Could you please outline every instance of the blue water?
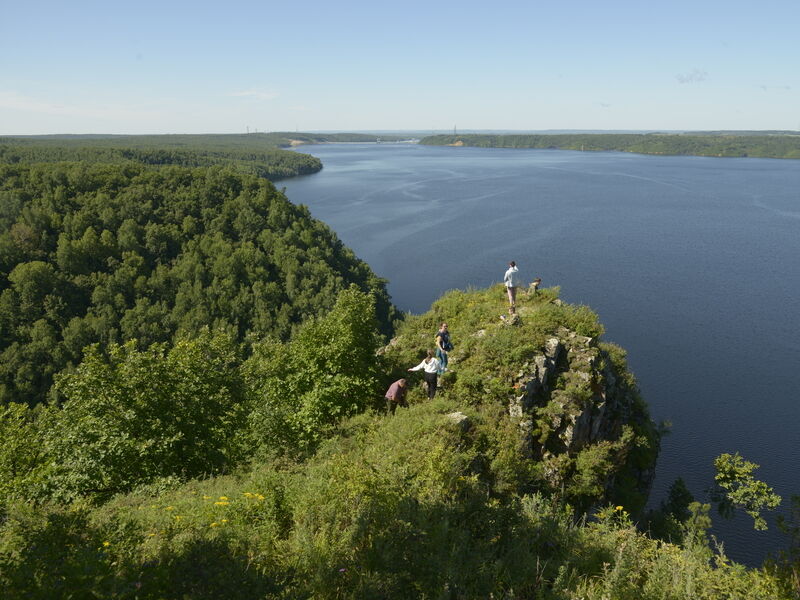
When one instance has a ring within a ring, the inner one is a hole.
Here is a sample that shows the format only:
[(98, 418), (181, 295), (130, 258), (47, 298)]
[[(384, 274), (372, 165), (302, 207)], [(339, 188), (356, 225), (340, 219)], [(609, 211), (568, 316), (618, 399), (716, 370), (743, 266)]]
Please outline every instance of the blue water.
[[(650, 156), (615, 153), (345, 144), (302, 147), (301, 151), (320, 157), (325, 167), (320, 173), (282, 182), (291, 201), (308, 205), (313, 215), (329, 224), (379, 275), (388, 279), (394, 302), (404, 310), (423, 313), (444, 290), (499, 282), (509, 260), (516, 260), (527, 279), (540, 275), (544, 286), (560, 285), (565, 301), (588, 304), (598, 312), (607, 332), (605, 338), (626, 347), (630, 364), (655, 419), (672, 421), (672, 433), (663, 440), (652, 501), (660, 500), (675, 477), (682, 476), (699, 500), (713, 483), (713, 459), (721, 453), (736, 451), (762, 466), (755, 475), (771, 484), (787, 503), (800, 490), (800, 161)], [(715, 516), (714, 532), (732, 559), (754, 565), (786, 542), (771, 518), (769, 532), (754, 532), (751, 518), (742, 513), (729, 522)]]

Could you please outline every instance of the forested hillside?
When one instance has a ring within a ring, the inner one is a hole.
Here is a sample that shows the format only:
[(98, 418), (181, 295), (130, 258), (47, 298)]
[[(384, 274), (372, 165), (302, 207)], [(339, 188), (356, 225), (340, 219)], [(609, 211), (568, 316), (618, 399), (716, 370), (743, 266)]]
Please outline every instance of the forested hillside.
[[(270, 133), (199, 135), (60, 135), (17, 137), (0, 137), (0, 162), (9, 164), (42, 162), (79, 161), (98, 163), (116, 163), (130, 161), (153, 165), (170, 165), (195, 167), (214, 166), (228, 166), (275, 181), (283, 178), (317, 172), (323, 165), (316, 157), (282, 149), (294, 145), (334, 142), (376, 142), (379, 136), (362, 134), (313, 134), (297, 132), (293, 133)], [(397, 136), (382, 136), (382, 140), (397, 140)]]
[(388, 332), (395, 316), (383, 283), (324, 224), (312, 218), (305, 207), (293, 205), (266, 180), (232, 167), (191, 168), (171, 166), (157, 168), (128, 160), (122, 163), (74, 162), (0, 164), (0, 400), (34, 404), (48, 398), (54, 374), (79, 364), (86, 346), (98, 342), (102, 347), (135, 339), (141, 348), (208, 328), (227, 331), (238, 344), (270, 336), (285, 340), (302, 320), (330, 309), (338, 293), (352, 283), (376, 295), (382, 331)]
[(305, 154), (277, 149), (264, 148), (248, 150), (235, 148), (215, 150), (201, 147), (188, 149), (176, 147), (146, 147), (140, 148), (93, 145), (22, 144), (3, 144), (0, 139), (0, 164), (26, 164), (48, 162), (79, 161), (87, 163), (99, 163), (116, 164), (127, 161), (156, 166), (166, 166), (170, 165), (190, 167), (225, 166), (275, 181), (286, 177), (314, 173), (323, 167), (318, 158)]
[[(660, 509), (645, 516), (634, 480), (652, 466), (659, 439), (619, 348), (601, 341), (602, 327), (589, 309), (559, 302), (556, 288), (518, 299), (519, 321), (500, 321), (505, 303), (502, 287), (446, 294), (427, 314), (405, 320), (392, 343), (379, 350), (373, 296), (352, 287), (340, 293), (333, 311), (302, 324), (289, 342), (262, 341), (246, 360), (227, 335), (204, 333), (166, 348), (111, 347), (107, 357), (93, 350), (76, 370), (59, 381), (66, 403), (33, 411), (16, 404), (0, 413), (0, 592), (7, 597), (44, 598), (353, 598), (528, 598), (546, 600), (653, 600), (738, 599), (789, 600), (796, 591), (796, 565), (789, 554), (759, 569), (733, 564), (709, 537), (710, 504), (696, 501), (678, 482)], [(407, 368), (419, 361), (442, 318), (447, 317), (455, 347), (438, 396), (431, 402)], [(734, 459), (731, 469), (722, 464), (717, 481), (737, 508), (760, 495), (746, 475), (753, 466)], [(409, 406), (392, 416), (378, 410), (381, 390), (401, 375), (410, 378)], [(583, 421), (601, 437), (587, 443), (578, 432)], [(508, 410), (522, 400), (522, 414)]]
[(381, 136), (349, 133), (327, 134), (274, 132), (270, 133), (199, 135), (178, 134), (164, 135), (53, 135), (10, 137), (0, 137), (0, 163), (12, 164), (45, 162), (76, 161), (95, 163), (116, 163), (128, 161), (160, 166), (169, 165), (194, 167), (217, 166), (228, 166), (275, 181), (283, 178), (317, 172), (322, 168), (322, 163), (316, 157), (283, 149), (294, 145), (339, 142), (367, 142), (400, 140), (400, 136)]
[(705, 134), (701, 135), (683, 134), (575, 134), (553, 135), (489, 135), (467, 134), (463, 135), (437, 135), (424, 138), (419, 143), (429, 145), (472, 146), (494, 148), (529, 148), (595, 151), (619, 151), (645, 154), (777, 158), (800, 159), (800, 135), (725, 135)]
[[(645, 512), (662, 430), (653, 423), (620, 347), (602, 341), (603, 328), (590, 308), (565, 304), (554, 287), (518, 297), (517, 314), (507, 318), (503, 287), (446, 293), (426, 314), (399, 319), (382, 281), (303, 206), (295, 206), (270, 182), (284, 155), (215, 138), (204, 147), (178, 148), (179, 135), (163, 145), (118, 145), (116, 140), (0, 145), (0, 511), (0, 598), (293, 598), (535, 598), (543, 600), (787, 599), (800, 593), (800, 497), (784, 525), (788, 548), (761, 568), (749, 569), (731, 562), (709, 535), (712, 502), (726, 515), (742, 509), (763, 529), (762, 513), (781, 502), (770, 487), (751, 475), (758, 466), (727, 453), (716, 460), (717, 477), (702, 498), (694, 498), (679, 479), (657, 508)], [(455, 344), (435, 399), (429, 400), (420, 380), (408, 372), (433, 344), (433, 333), (446, 318)], [(382, 391), (401, 376), (409, 379), (408, 406), (386, 415)]]

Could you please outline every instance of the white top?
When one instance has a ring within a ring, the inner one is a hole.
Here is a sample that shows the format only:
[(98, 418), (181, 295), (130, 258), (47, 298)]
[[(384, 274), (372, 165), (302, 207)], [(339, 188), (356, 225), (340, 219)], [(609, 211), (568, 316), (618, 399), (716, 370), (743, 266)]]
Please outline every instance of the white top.
[(438, 371), (440, 367), (440, 360), (434, 357), (428, 362), (424, 359), (419, 365), (409, 370), (413, 371), (417, 371), (423, 369), (428, 373), (434, 373)]
[(521, 284), (521, 280), (518, 274), (518, 268), (515, 266), (509, 268), (505, 273), (504, 280), (506, 287), (519, 287)]

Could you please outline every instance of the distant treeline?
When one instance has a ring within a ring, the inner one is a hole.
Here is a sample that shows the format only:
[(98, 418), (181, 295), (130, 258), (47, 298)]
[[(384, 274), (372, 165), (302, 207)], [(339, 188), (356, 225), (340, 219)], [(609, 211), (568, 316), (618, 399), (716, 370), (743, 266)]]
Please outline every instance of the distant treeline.
[(616, 151), (646, 154), (775, 158), (800, 159), (800, 135), (757, 135), (749, 133), (745, 135), (683, 134), (584, 134), (550, 135), (441, 135), (427, 137), (421, 140), (420, 144), (482, 147), (491, 148), (531, 148), (588, 151)]
[(309, 155), (277, 149), (247, 150), (221, 150), (162, 148), (138, 148), (110, 147), (103, 145), (53, 145), (41, 143), (35, 144), (0, 144), (0, 164), (22, 164), (66, 162), (105, 163), (110, 164), (131, 161), (147, 165), (162, 166), (170, 165), (188, 167), (229, 166), (273, 181), (292, 176), (314, 173), (322, 169), (321, 160)]
[(311, 134), (299, 133), (272, 133), (197, 135), (58, 135), (11, 137), (0, 137), (0, 164), (27, 164), (47, 162), (80, 161), (88, 163), (117, 163), (128, 161), (157, 166), (169, 165), (191, 167), (226, 166), (272, 180), (313, 173), (322, 169), (322, 162), (316, 157), (282, 149), (293, 145), (318, 143), (396, 141), (400, 137), (357, 134)]
[(293, 141), (298, 141), (311, 144), (318, 143), (365, 143), (383, 141), (387, 142), (398, 141), (408, 141), (410, 136), (364, 134), (350, 133), (322, 134), (308, 133), (275, 132), (264, 135), (276, 140), (282, 146), (288, 145)]
[(100, 135), (96, 134), (74, 135), (65, 134), (32, 136), (0, 137), (0, 144), (49, 145), (66, 146), (71, 148), (82, 147), (97, 147), (211, 150), (216, 151), (234, 150), (243, 151), (258, 151), (267, 148), (284, 148), (300, 142), (309, 144), (322, 143), (397, 141), (407, 139), (400, 136), (381, 136), (369, 134), (346, 133), (324, 134), (297, 132), (271, 132), (267, 133), (232, 134), (173, 134), (151, 135)]

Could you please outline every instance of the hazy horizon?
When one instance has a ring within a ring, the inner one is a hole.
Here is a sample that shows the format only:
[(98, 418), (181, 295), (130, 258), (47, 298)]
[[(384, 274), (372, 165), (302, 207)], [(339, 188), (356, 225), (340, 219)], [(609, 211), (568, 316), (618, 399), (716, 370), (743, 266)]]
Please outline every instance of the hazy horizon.
[[(213, 136), (284, 133), (289, 135), (293, 133), (304, 134), (343, 134), (394, 135), (449, 135), (454, 133), (453, 129), (426, 130), (422, 129), (373, 129), (355, 130), (333, 129), (316, 129), (314, 130), (291, 131), (199, 132), (195, 133), (181, 132), (148, 133), (84, 132), (23, 134), (6, 134), (0, 131), (0, 138), (71, 137), (95, 137), (176, 136), (192, 135), (203, 136)], [(705, 134), (712, 133), (735, 134), (767, 134), (800, 135), (800, 130), (712, 130), (708, 129), (686, 130), (658, 130), (646, 129), (638, 130), (566, 129), (458, 129), (456, 133), (462, 135), (476, 134), (493, 135), (516, 135), (520, 134), (541, 135), (580, 134), (586, 135), (598, 134), (648, 134), (652, 133), (675, 134)]]
[(679, 0), (662, 6), (619, 0), (608, 3), (581, 1), (567, 5), (508, 2), (492, 5), (475, 2), (410, 2), (395, 6), (355, 1), (335, 4), (312, 1), (300, 4), (235, 2), (222, 6), (208, 2), (142, 2), (128, 6), (89, 1), (75, 5), (45, 0), (6, 4), (0, 26), (0, 130), (4, 136), (115, 131), (127, 135), (262, 131), (450, 131), (589, 131), (800, 130), (800, 75), (794, 63), (797, 55), (795, 24), (800, 16), (800, 4), (784, 0), (758, 5), (713, 0), (701, 3)]

